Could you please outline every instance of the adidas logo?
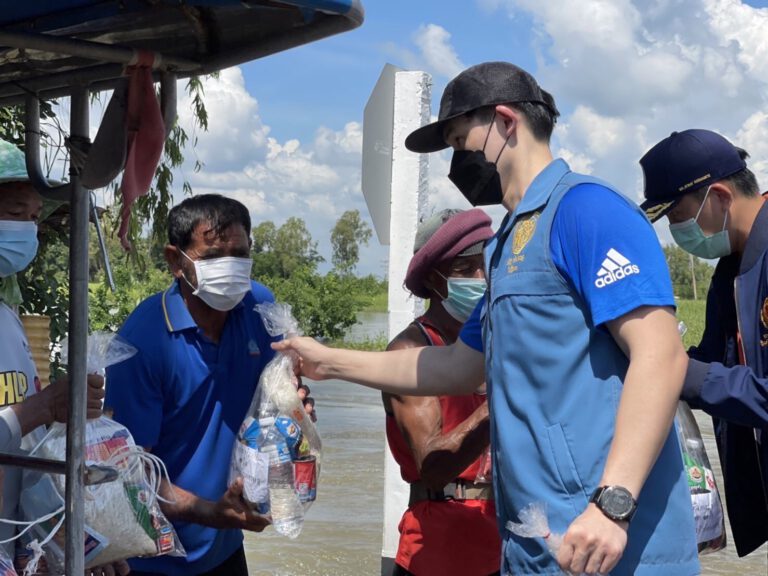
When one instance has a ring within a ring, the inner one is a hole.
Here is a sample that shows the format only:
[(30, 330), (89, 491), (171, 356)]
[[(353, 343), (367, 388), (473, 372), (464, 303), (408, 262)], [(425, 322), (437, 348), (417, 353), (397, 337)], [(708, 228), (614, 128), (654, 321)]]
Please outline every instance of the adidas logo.
[(597, 274), (597, 278), (594, 285), (598, 288), (602, 288), (633, 274), (638, 274), (640, 271), (638, 266), (633, 264), (615, 249), (611, 248), (607, 253)]

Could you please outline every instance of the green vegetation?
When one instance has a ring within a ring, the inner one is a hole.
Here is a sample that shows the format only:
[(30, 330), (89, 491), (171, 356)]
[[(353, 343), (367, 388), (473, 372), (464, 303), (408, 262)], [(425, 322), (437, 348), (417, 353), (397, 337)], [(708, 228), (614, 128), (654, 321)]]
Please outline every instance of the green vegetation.
[(677, 317), (684, 322), (687, 328), (687, 331), (683, 339), (684, 345), (686, 349), (691, 346), (698, 345), (701, 340), (704, 331), (706, 300), (687, 300), (681, 299), (677, 301)]
[(676, 245), (668, 245), (663, 248), (669, 269), (675, 295), (679, 298), (696, 300), (704, 299), (708, 289), (714, 269), (710, 264), (688, 253)]
[(385, 350), (388, 344), (388, 340), (385, 334), (382, 333), (374, 337), (367, 337), (362, 339), (351, 341), (342, 339), (340, 340), (332, 340), (328, 342), (328, 346), (338, 347), (355, 350), (372, 351), (381, 351)]
[(388, 311), (388, 296), (387, 281), (381, 282), (379, 291), (370, 296), (368, 305), (361, 311), (365, 312), (379, 312), (383, 313)]

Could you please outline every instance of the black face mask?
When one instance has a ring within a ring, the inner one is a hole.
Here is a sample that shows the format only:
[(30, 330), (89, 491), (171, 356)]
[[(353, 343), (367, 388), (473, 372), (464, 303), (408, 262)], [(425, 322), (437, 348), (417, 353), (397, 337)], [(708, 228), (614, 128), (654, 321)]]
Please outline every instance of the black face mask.
[(495, 119), (495, 112), (489, 127), (482, 150), (478, 151), (459, 150), (454, 152), (448, 177), (473, 206), (480, 206), (502, 204), (503, 195), (500, 177), (496, 165), (505, 147), (500, 150), (495, 162), (490, 162), (486, 159), (484, 151)]
[(496, 164), (488, 161), (483, 151), (472, 151), (460, 150), (454, 152), (448, 177), (473, 206), (480, 206), (500, 204), (503, 198), (500, 176), (496, 168)]

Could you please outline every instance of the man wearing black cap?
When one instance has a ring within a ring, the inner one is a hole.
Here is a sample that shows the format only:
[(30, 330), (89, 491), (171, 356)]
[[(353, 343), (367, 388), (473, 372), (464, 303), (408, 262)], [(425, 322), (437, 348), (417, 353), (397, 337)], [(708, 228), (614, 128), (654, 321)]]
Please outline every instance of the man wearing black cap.
[(487, 296), (464, 326), (456, 345), (387, 352), (380, 356), (325, 349), (308, 340), (291, 340), (275, 347), (298, 350), (308, 377), (339, 377), (397, 393), (427, 395), (468, 392), (485, 377), (488, 382), (496, 507), (501, 528), (520, 520), (523, 510), (532, 503), (545, 503), (551, 534), (564, 534), (554, 556), (547, 551), (552, 539), (525, 537), (503, 530), (502, 572), (518, 574), (600, 573), (618, 575), (691, 576), (699, 572), (691, 503), (676, 435), (670, 429), (687, 364), (674, 317), (674, 298), (664, 256), (652, 228), (638, 207), (604, 182), (572, 172), (562, 159), (554, 159), (548, 143), (558, 114), (554, 100), (526, 71), (502, 61), (471, 66), (448, 84), (442, 98), (438, 121), (413, 132), (405, 145), (415, 152), (432, 152), (451, 146), (454, 150), (449, 177), (473, 205), (503, 204), (509, 213), (485, 251)]
[(690, 359), (682, 396), (693, 407), (702, 409), (713, 416), (725, 483), (726, 502), (737, 552), (741, 556), (748, 554), (768, 540), (768, 206), (759, 192), (757, 180), (746, 164), (747, 153), (716, 133), (706, 130), (693, 129), (674, 133), (650, 149), (640, 161), (645, 177), (643, 208), (653, 221), (667, 215), (672, 236), (678, 245), (695, 256), (708, 259), (719, 258), (707, 298), (706, 325), (701, 343), (688, 351)]
[[(409, 505), (399, 524), (400, 538), (394, 576), (486, 576), (499, 573), (501, 543), (499, 538), (490, 476), (481, 457), (489, 446), (489, 414), (484, 387), (465, 395), (416, 397), (383, 393), (387, 439), (393, 456), (400, 467), (402, 478), (410, 484)], [(449, 209), (434, 214), (419, 225), (405, 283), (411, 293), (430, 302), (426, 313), (417, 318), (388, 345), (388, 351), (429, 346), (445, 346), (455, 342), (463, 324), (484, 294), (486, 286), (483, 271), (483, 244), (493, 235), (490, 217), (479, 209), (465, 211)]]

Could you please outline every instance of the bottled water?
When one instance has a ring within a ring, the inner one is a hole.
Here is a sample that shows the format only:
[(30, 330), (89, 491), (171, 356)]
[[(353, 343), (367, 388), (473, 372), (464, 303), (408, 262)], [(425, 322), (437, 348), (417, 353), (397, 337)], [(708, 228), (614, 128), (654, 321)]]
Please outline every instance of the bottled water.
[(289, 449), (283, 436), (275, 427), (273, 419), (264, 419), (263, 424), (266, 432), (263, 436), (263, 442), (259, 450), (269, 457), (268, 485), (269, 491), (270, 511), (274, 528), (277, 532), (290, 538), (296, 538), (302, 530), (304, 515), (304, 510), (295, 489), (294, 472)]

